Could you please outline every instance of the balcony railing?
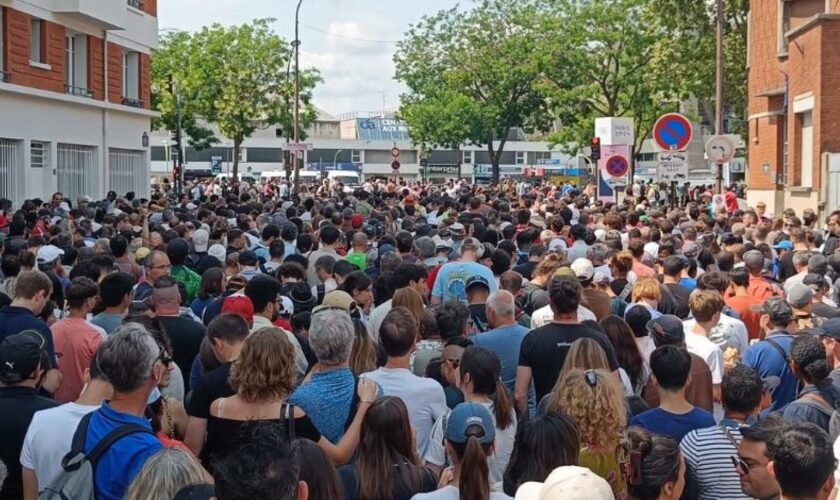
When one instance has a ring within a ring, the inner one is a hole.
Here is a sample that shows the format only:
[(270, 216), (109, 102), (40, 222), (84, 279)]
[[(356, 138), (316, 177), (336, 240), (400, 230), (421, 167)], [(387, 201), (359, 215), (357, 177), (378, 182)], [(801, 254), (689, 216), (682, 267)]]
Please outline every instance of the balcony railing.
[(141, 100), (127, 97), (123, 97), (122, 102), (123, 105), (139, 108), (143, 108), (145, 103)]
[(129, 6), (139, 10), (142, 10), (143, 6), (143, 1), (141, 0), (127, 0), (128, 7)]
[(11, 82), (12, 74), (9, 72), (0, 71), (0, 82), (6, 83), (10, 83)]
[(93, 94), (92, 90), (84, 87), (75, 86), (67, 84), (65, 84), (65, 92), (71, 95), (89, 98), (93, 98)]

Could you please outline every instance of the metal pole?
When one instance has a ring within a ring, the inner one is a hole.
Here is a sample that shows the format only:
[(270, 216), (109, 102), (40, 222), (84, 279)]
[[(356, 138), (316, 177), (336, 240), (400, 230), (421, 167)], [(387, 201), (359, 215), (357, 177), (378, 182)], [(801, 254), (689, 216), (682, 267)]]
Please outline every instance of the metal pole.
[[(724, 61), (723, 57), (724, 43), (724, 7), (723, 0), (716, 0), (716, 86), (715, 127), (715, 134), (720, 136), (723, 132), (723, 120), (724, 78)], [(723, 192), (723, 164), (718, 163), (717, 168), (716, 190), (718, 194)]]
[(342, 154), (343, 150), (339, 150), (335, 153), (334, 158), (333, 166), (334, 170), (338, 170), (337, 165), (337, 157), (341, 152)]
[[(299, 48), (300, 44), (299, 35), (299, 12), (303, 0), (298, 0), (295, 15), (295, 38), (294, 43), (295, 72), (294, 91), (295, 96), (294, 109), (294, 142), (296, 146), (300, 143), (299, 102), (300, 84), (299, 75)], [(299, 190), (299, 171), (300, 167), (297, 154), (297, 148), (293, 157), (294, 165), (294, 191), (296, 194)]]

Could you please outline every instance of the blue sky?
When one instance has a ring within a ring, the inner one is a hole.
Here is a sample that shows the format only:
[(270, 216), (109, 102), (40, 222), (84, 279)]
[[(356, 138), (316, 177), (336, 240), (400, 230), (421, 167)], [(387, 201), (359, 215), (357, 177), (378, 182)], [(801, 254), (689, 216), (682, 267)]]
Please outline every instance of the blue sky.
[[(301, 65), (318, 67), (325, 81), (315, 93), (315, 104), (334, 115), (354, 111), (376, 111), (397, 106), (402, 86), (393, 79), (394, 70), (392, 60), (396, 44), (387, 42), (399, 40), (410, 25), (419, 21), (423, 15), (454, 6), (457, 2), (452, 0), (303, 0), (300, 17)], [(293, 40), (295, 0), (159, 0), (159, 29), (175, 28), (192, 31), (216, 22), (228, 25), (244, 23), (256, 18), (269, 17), (277, 19), (274, 26), (276, 31), (288, 40)]]

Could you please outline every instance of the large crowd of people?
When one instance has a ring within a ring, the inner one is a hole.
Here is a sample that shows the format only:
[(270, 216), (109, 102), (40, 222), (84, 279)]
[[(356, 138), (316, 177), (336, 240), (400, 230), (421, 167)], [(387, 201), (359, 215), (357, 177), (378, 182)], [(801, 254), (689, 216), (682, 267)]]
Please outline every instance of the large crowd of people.
[(819, 499), (835, 498), (840, 424), (840, 209), (819, 218), (814, 210), (769, 213), (763, 202), (749, 207), (734, 188), (717, 197), (706, 186), (681, 186), (676, 199), (640, 182), (630, 186), (617, 203), (597, 200), (593, 187), (508, 180), (486, 187), (453, 179), (439, 184), (390, 179), (371, 179), (351, 189), (333, 180), (294, 189), (287, 180), (261, 183), (190, 181), (179, 194), (168, 185), (155, 186), (149, 199), (110, 192), (104, 200), (51, 198), (0, 203), (0, 499), (179, 499), (382, 500)]

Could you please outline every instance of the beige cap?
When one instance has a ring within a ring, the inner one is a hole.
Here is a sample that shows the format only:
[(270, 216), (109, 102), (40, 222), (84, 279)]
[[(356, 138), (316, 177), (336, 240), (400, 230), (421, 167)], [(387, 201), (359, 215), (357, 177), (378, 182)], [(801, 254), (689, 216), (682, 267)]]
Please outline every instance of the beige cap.
[(515, 494), (515, 500), (611, 500), (615, 498), (609, 483), (587, 468), (576, 466), (564, 466), (555, 469), (543, 483), (535, 482), (527, 482), (521, 485)]

